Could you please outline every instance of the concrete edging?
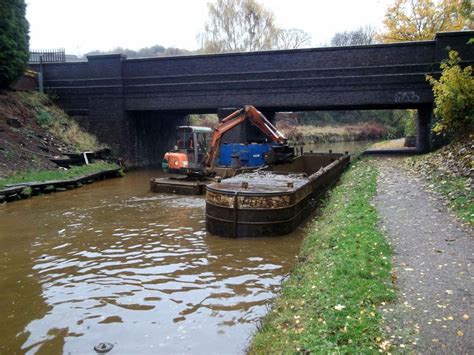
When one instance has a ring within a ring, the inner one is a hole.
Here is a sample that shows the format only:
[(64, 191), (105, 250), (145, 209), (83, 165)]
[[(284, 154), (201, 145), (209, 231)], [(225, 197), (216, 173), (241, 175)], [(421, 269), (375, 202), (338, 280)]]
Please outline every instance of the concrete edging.
[[(61, 180), (52, 180), (40, 182), (27, 182), (23, 183), (6, 185), (6, 188), (0, 190), (0, 203), (11, 202), (37, 195), (48, 193), (64, 191), (80, 187), (86, 184), (92, 183), (99, 180), (120, 176), (121, 168), (114, 168), (116, 169), (111, 169), (80, 176), (76, 178)], [(29, 192), (24, 190), (30, 188)]]

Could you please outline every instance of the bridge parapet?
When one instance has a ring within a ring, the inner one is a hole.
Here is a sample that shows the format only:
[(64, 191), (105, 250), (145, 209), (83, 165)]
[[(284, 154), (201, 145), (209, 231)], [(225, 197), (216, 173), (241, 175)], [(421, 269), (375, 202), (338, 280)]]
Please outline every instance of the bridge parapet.
[(411, 107), (433, 103), (432, 91), (425, 79), (425, 74), (435, 74), (439, 69), (439, 62), (447, 57), (446, 46), (458, 50), (467, 64), (474, 61), (473, 50), (466, 45), (468, 39), (474, 37), (474, 31), (440, 33), (431, 41), (355, 46), (208, 55), (131, 59), (115, 54), (110, 55), (88, 56), (88, 63), (76, 63), (50, 64), (44, 66), (45, 87), (56, 92), (66, 110), (87, 110), (83, 97), (88, 96), (105, 95), (110, 97), (121, 96), (126, 110), (155, 110), (214, 111), (219, 107), (238, 106), (249, 103), (273, 110), (299, 109), (369, 108)]

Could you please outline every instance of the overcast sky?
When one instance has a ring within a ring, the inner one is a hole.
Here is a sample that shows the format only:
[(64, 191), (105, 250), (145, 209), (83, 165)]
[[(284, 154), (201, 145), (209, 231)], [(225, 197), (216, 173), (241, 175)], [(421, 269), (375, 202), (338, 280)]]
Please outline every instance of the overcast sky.
[[(168, 47), (174, 47), (192, 50), (199, 48), (195, 36), (202, 30), (207, 17), (207, 4), (210, 0), (27, 0), (27, 18), (30, 24), (30, 49), (65, 48), (68, 54), (82, 54), (96, 49), (109, 50), (119, 46), (132, 49), (137, 49), (158, 44)], [(337, 32), (356, 29), (360, 26), (371, 25), (377, 29), (381, 29), (384, 15), (388, 6), (394, 0), (260, 0), (263, 5), (274, 12), (278, 27), (287, 28), (299, 28), (309, 33), (312, 37), (312, 47), (330, 42), (331, 37)]]

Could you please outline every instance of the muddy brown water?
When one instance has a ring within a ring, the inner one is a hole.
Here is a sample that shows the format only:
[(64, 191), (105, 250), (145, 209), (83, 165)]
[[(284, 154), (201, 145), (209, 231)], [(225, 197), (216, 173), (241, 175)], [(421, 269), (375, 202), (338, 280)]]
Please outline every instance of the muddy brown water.
[(304, 225), (290, 235), (276, 238), (226, 239), (207, 234), (205, 230), (204, 198), (149, 193), (149, 178), (161, 175), (158, 170), (129, 172), (126, 177), (104, 181), (73, 190), (0, 205), (0, 353), (44, 353), (49, 354), (72, 353), (94, 353), (93, 347), (103, 341), (114, 344), (111, 354), (150, 353), (183, 353), (202, 354), (243, 353), (256, 327), (256, 322), (267, 312), (270, 301), (278, 292), (282, 279), (291, 271), (304, 236)]

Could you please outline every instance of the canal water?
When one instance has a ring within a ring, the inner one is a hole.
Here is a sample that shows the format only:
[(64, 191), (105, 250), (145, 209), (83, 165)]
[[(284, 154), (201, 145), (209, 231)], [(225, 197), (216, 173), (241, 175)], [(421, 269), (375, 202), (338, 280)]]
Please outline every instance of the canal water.
[[(207, 234), (205, 230), (204, 198), (149, 193), (149, 178), (161, 175), (159, 170), (129, 172), (125, 178), (111, 179), (73, 190), (0, 205), (0, 353), (42, 353), (49, 354), (72, 353), (94, 353), (93, 347), (102, 342), (112, 343), (114, 354), (148, 353), (237, 354), (244, 352), (260, 318), (267, 312), (270, 301), (278, 292), (282, 280), (292, 269), (304, 236), (304, 225), (290, 235), (276, 238), (226, 239)], [(344, 151), (350, 148), (340, 147), (323, 148)]]

